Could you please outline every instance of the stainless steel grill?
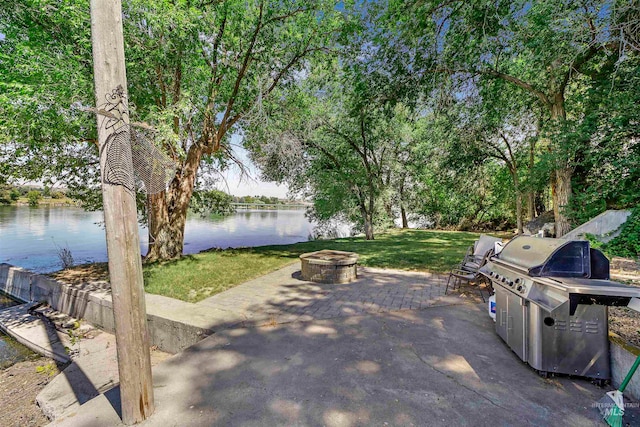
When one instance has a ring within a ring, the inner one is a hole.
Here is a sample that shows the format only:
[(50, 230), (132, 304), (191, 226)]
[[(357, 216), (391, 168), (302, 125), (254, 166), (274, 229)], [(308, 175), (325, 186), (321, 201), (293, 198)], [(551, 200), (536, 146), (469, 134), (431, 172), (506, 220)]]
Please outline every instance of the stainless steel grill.
[(490, 259), (479, 271), (493, 283), (496, 299), (496, 332), (519, 357), (543, 375), (557, 373), (577, 375), (605, 381), (610, 379), (608, 328), (608, 306), (627, 306), (632, 298), (640, 296), (640, 289), (615, 282), (609, 280), (609, 261), (601, 252), (590, 247), (589, 242), (520, 236), (509, 241), (500, 253)]

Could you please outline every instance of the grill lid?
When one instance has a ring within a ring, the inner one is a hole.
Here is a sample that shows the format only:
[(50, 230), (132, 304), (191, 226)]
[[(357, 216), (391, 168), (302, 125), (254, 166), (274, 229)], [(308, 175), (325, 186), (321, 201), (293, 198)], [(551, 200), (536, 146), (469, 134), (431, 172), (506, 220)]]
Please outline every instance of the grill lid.
[[(591, 277), (591, 266), (590, 247), (588, 241), (569, 241), (561, 239), (543, 238), (527, 236), (517, 236), (507, 243), (496, 258), (527, 270), (529, 275), (535, 277), (547, 276), (562, 277), (580, 277), (587, 278)], [(606, 267), (608, 276), (608, 260)]]

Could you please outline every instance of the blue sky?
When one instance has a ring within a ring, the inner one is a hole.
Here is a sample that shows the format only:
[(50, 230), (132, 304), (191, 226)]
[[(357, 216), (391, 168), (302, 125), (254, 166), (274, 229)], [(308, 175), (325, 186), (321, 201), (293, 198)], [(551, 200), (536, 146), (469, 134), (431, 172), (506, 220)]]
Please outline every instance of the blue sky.
[(287, 185), (280, 185), (270, 182), (263, 182), (259, 180), (259, 170), (251, 161), (248, 156), (248, 152), (242, 147), (242, 142), (241, 137), (234, 134), (231, 138), (231, 142), (235, 156), (244, 164), (249, 173), (249, 177), (242, 175), (238, 167), (232, 167), (228, 170), (221, 173), (222, 179), (217, 183), (216, 187), (220, 190), (236, 196), (249, 196), (262, 195), (272, 197), (286, 198), (288, 189)]

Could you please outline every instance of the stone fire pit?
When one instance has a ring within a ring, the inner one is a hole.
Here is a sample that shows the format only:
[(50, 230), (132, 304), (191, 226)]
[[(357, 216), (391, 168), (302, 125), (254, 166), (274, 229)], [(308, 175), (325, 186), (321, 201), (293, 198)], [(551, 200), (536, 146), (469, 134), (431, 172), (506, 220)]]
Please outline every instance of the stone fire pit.
[(357, 263), (358, 257), (357, 253), (332, 250), (323, 250), (315, 252), (307, 253), (300, 255), (301, 263), (301, 273), (303, 280), (321, 283), (339, 284), (344, 283), (348, 283), (356, 279), (357, 275)]

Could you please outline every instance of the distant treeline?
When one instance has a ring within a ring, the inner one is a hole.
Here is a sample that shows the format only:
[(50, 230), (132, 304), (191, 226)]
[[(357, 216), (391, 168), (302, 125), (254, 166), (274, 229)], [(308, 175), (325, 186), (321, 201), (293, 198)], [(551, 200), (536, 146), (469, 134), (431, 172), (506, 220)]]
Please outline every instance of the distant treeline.
[(0, 188), (0, 205), (21, 204), (28, 204), (31, 206), (37, 206), (43, 202), (47, 204), (70, 204), (73, 202), (67, 196), (65, 191), (61, 189), (53, 189), (47, 185), (42, 188), (38, 188), (33, 186), (20, 186), (2, 185)]
[(255, 203), (276, 204), (280, 204), (287, 203), (287, 200), (282, 200), (276, 197), (260, 196), (231, 196), (234, 203)]
[(190, 203), (190, 207), (192, 211), (203, 216), (212, 215), (227, 215), (235, 212), (234, 203), (257, 204), (284, 205), (294, 203), (300, 203), (284, 199), (280, 199), (276, 197), (260, 196), (233, 196), (219, 190), (195, 190)]

